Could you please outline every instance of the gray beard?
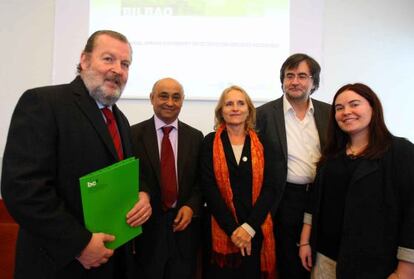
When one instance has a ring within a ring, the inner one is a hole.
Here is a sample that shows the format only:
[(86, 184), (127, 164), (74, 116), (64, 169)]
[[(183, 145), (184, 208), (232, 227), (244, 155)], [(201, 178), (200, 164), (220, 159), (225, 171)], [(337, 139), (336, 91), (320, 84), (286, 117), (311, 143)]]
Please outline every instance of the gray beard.
[(113, 95), (105, 94), (104, 90), (103, 92), (100, 86), (94, 90), (89, 91), (90, 96), (96, 101), (100, 103), (105, 106), (111, 106), (115, 104), (119, 99), (122, 93), (122, 91), (121, 90), (117, 90), (116, 94)]
[(111, 106), (115, 104), (118, 100), (122, 94), (123, 88), (118, 89), (114, 94), (109, 94), (102, 89), (103, 85), (99, 86), (95, 85), (97, 84), (97, 76), (96, 72), (89, 69), (85, 69), (81, 74), (82, 80), (83, 80), (85, 85), (88, 90), (90, 96), (96, 101), (105, 106)]

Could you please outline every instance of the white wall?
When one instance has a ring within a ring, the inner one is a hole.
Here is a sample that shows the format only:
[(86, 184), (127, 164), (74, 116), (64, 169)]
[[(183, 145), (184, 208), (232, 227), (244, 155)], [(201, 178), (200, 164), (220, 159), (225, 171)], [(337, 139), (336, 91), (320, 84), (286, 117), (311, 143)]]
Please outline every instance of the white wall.
[(23, 91), (32, 87), (49, 84), (51, 80), (52, 54), (54, 23), (54, 1), (50, 0), (38, 0), (34, 1), (16, 0), (10, 1), (0, 0), (0, 34), (2, 43), (0, 45), (1, 60), (0, 75), (0, 92), (1, 96), (0, 109), (0, 151), (2, 151), (5, 143), (5, 138), (13, 109), (17, 100)]
[(0, 0), (0, 36), (1, 40), (0, 47), (1, 62), (0, 71), (0, 166), (1, 168), (2, 157), (11, 116), (16, 103), (23, 91), (29, 88), (44, 85), (50, 84), (52, 75), (52, 55), (54, 24), (54, 0), (38, 0), (34, 1), (18, 0)]
[[(407, 137), (414, 141), (414, 131), (413, 126), (414, 112), (410, 107), (413, 102), (412, 83), (413, 78), (411, 69), (414, 62), (414, 0), (346, 0), (326, 0), (323, 12), (323, 24), (322, 57), (319, 62), (323, 65), (322, 74), (322, 86), (314, 95), (314, 97), (330, 102), (333, 95), (340, 86), (348, 82), (364, 82), (371, 86), (380, 96), (384, 105), (387, 124), (395, 134)], [(55, 0), (37, 0), (33, 1), (17, 0), (0, 0), (0, 33), (2, 40), (0, 51), (2, 56), (0, 72), (1, 95), (0, 110), (0, 156), (3, 153), (10, 117), (17, 100), (24, 90), (37, 86), (50, 84), (52, 79), (52, 67), (54, 32)], [(215, 102), (201, 101), (186, 101), (179, 118), (207, 133), (212, 130)], [(120, 100), (119, 105), (133, 124), (148, 118), (152, 115), (152, 109), (148, 100)], [(281, 95), (281, 91), (268, 93), (276, 98)], [(308, 6), (313, 0), (299, 0)], [(75, 65), (71, 64), (67, 68), (74, 72)], [(305, 30), (308, 37), (313, 30)], [(81, 14), (77, 20), (85, 19)], [(306, 45), (300, 50), (306, 52)]]
[(412, 70), (414, 63), (414, 0), (349, 0), (345, 1), (337, 0), (326, 0), (325, 8), (323, 53), (324, 59), (323, 78), (325, 82), (324, 93), (328, 93), (330, 103), (333, 95), (340, 86), (346, 83), (362, 82), (371, 86), (380, 97), (384, 108), (386, 121), (389, 128), (395, 135), (404, 136), (414, 142), (414, 112), (412, 108), (414, 101), (413, 83), (414, 79)]

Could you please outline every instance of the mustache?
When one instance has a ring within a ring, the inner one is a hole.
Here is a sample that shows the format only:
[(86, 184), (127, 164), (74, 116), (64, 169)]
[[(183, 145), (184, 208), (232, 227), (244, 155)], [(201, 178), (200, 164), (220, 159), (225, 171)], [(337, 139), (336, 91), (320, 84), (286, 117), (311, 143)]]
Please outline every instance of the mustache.
[(111, 73), (113, 74), (108, 74), (105, 79), (107, 80), (115, 83), (119, 86), (121, 85), (121, 76), (115, 73)]

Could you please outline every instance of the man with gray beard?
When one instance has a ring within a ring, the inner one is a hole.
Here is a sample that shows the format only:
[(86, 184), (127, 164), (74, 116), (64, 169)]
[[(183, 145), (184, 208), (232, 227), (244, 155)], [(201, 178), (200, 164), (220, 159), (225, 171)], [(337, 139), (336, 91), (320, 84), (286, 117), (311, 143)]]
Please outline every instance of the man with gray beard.
[[(103, 243), (114, 240), (114, 236), (103, 233), (91, 233), (84, 226), (83, 214), (79, 184), (79, 177), (110, 165), (118, 161), (132, 156), (132, 147), (128, 121), (115, 104), (121, 95), (128, 78), (128, 72), (132, 57), (131, 47), (126, 37), (118, 32), (103, 29), (91, 35), (81, 55), (78, 67), (78, 76), (69, 84), (30, 89), (22, 95), (13, 113), (3, 160), (2, 185), (2, 196), (10, 213), (20, 226), (16, 250), (15, 278), (127, 278), (129, 258), (133, 251), (133, 245), (128, 243), (115, 250), (107, 249)], [(144, 192), (140, 192), (135, 205), (125, 216), (125, 221), (132, 227), (139, 226), (151, 216), (151, 208), (148, 195)], [(113, 127), (112, 134), (108, 131), (109, 124)]]

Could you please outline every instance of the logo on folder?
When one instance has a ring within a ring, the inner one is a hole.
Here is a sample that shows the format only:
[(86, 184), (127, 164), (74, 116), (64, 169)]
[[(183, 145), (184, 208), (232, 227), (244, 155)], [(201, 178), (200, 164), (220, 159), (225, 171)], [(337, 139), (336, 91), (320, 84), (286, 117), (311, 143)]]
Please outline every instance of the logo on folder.
[(95, 187), (97, 184), (97, 180), (95, 180), (90, 182), (88, 181), (87, 183), (87, 187), (90, 188)]

